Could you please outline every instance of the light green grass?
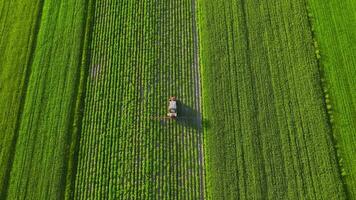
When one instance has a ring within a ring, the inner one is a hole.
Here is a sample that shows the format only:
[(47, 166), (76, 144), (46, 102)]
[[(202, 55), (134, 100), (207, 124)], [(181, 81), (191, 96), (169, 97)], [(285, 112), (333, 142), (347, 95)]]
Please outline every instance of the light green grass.
[[(85, 101), (74, 198), (81, 199), (197, 199), (201, 196), (200, 183), (201, 169), (199, 163), (198, 153), (200, 136), (195, 123), (197, 102), (194, 79), (195, 70), (193, 66), (192, 6), (190, 0), (156, 1), (127, 0), (114, 2), (109, 0), (96, 1), (92, 40), (90, 44), (90, 63), (86, 88)], [(176, 95), (186, 108), (185, 115), (188, 119), (177, 121), (161, 121), (150, 117), (166, 116), (169, 95)]]
[(328, 125), (319, 73), (314, 51), (305, 2), (301, 0), (293, 1), (221, 1), (199, 0), (201, 54), (203, 89), (203, 109), (204, 113), (206, 173), (207, 193), (210, 199), (345, 199), (345, 194), (338, 169), (336, 156), (331, 137), (331, 131)]
[(7, 199), (63, 199), (64, 195), (68, 160), (74, 109), (79, 81), (85, 22), (85, 1), (45, 1), (40, 10), (33, 9), (32, 12), (43, 12), (39, 26), (37, 42), (34, 51), (27, 84), (26, 99), (21, 99), (24, 103), (13, 161), (7, 194)]
[(310, 12), (316, 40), (317, 40), (321, 57), (320, 62), (325, 80), (325, 89), (330, 116), (334, 135), (339, 152), (339, 161), (342, 168), (342, 173), (348, 187), (348, 192), (350, 199), (356, 199), (356, 44), (356, 0), (339, 1), (335, 0), (328, 1), (314, 0), (308, 0)]
[(27, 77), (29, 73), (33, 49), (36, 40), (36, 24), (38, 21), (39, 12), (41, 5), (41, 1), (35, 0), (27, 0), (21, 1), (17, 0), (9, 2), (2, 0), (0, 3), (0, 199), (5, 198), (11, 166), (13, 154), (14, 154), (20, 115), (22, 108), (27, 82)]

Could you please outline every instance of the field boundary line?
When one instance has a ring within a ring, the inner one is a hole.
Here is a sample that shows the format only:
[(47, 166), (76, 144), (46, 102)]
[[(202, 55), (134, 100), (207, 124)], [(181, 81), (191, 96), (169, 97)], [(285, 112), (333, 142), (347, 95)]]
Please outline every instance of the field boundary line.
[(32, 36), (30, 37), (31, 41), (28, 47), (29, 51), (27, 55), (27, 60), (25, 66), (25, 74), (24, 79), (22, 83), (22, 87), (20, 97), (20, 104), (17, 117), (15, 126), (14, 135), (12, 139), (11, 150), (9, 151), (11, 155), (9, 157), (10, 159), (5, 170), (6, 170), (3, 182), (3, 188), (1, 188), (2, 194), (0, 194), (0, 199), (5, 199), (7, 198), (9, 183), (10, 175), (12, 168), (16, 150), (17, 142), (19, 134), (22, 116), (23, 116), (23, 111), (26, 100), (29, 79), (31, 74), (31, 67), (33, 63), (35, 51), (37, 46), (37, 41), (42, 19), (42, 14), (45, 0), (39, 0), (37, 8), (37, 14), (36, 18), (34, 22), (34, 27), (32, 31)]
[(82, 41), (80, 63), (78, 67), (79, 75), (80, 75), (77, 81), (75, 91), (76, 91), (75, 100), (74, 98), (75, 104), (71, 112), (71, 120), (69, 121), (68, 132), (68, 142), (70, 146), (68, 154), (68, 159), (65, 159), (66, 165), (66, 177), (64, 180), (64, 199), (73, 199), (75, 190), (75, 183), (77, 170), (78, 160), (78, 156), (80, 144), (80, 138), (82, 130), (82, 124), (86, 86), (89, 70), (90, 56), (87, 55), (90, 53), (90, 43), (92, 39), (93, 18), (95, 10), (94, 6), (96, 0), (89, 0), (86, 5), (85, 16), (83, 20), (84, 24), (83, 30), (84, 32), (84, 37)]
[(194, 75), (195, 83), (195, 94), (197, 114), (197, 121), (198, 129), (197, 127), (198, 139), (198, 151), (200, 171), (199, 175), (200, 183), (200, 199), (203, 200), (205, 196), (205, 171), (204, 162), (203, 133), (202, 120), (201, 93), (201, 80), (199, 52), (200, 51), (199, 46), (199, 37), (197, 14), (198, 10), (197, 9), (197, 0), (192, 0), (191, 6), (192, 5), (191, 11), (192, 9), (192, 16), (193, 24), (192, 22), (193, 42), (193, 57), (194, 61), (193, 62), (193, 66), (195, 71)]
[(320, 86), (321, 90), (323, 106), (325, 113), (327, 126), (329, 130), (327, 134), (328, 134), (331, 140), (333, 152), (335, 153), (336, 164), (339, 177), (342, 183), (342, 188), (343, 188), (346, 199), (350, 199), (348, 187), (346, 183), (345, 179), (342, 175), (343, 166), (339, 162), (342, 157), (340, 152), (341, 150), (337, 148), (338, 143), (335, 137), (334, 133), (335, 129), (333, 124), (331, 120), (333, 116), (330, 113), (330, 109), (328, 109), (328, 104), (332, 106), (332, 101), (327, 102), (327, 96), (331, 96), (327, 90), (328, 86), (321, 60), (321, 51), (318, 44), (318, 41), (314, 27), (313, 16), (308, 3), (306, 0), (304, 0), (304, 4), (306, 12), (309, 29), (310, 34), (313, 41), (314, 56), (316, 60), (317, 68), (318, 73), (319, 77), (317, 81)]

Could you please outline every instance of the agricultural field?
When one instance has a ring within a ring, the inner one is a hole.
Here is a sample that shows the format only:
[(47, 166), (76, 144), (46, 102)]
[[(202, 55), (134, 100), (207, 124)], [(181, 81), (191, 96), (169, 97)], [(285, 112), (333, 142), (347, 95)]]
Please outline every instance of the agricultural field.
[[(26, 74), (28, 74), (29, 62), (31, 62), (32, 53), (32, 49), (36, 40), (36, 32), (35, 28), (38, 20), (38, 12), (33, 11), (40, 8), (39, 1), (14, 1), (11, 3), (5, 3), (5, 1), (0, 1), (0, 6), (1, 10), (0, 15), (0, 94), (0, 178), (0, 199), (2, 199), (6, 189), (16, 142), (20, 116), (18, 111), (22, 109), (23, 103), (21, 100), (24, 96), (26, 85)], [(16, 56), (11, 56), (15, 54)]]
[[(2, 161), (2, 169), (6, 169), (1, 181), (2, 188), (1, 193), (1, 199), (55, 199), (62, 199), (65, 187), (61, 187), (66, 181), (66, 173), (69, 147), (70, 143), (69, 139), (79, 79), (85, 22), (85, 2), (62, 1), (61, 3), (54, 1), (16, 1), (8, 4), (2, 1), (3, 7), (9, 17), (14, 10), (18, 11), (13, 19), (4, 19), (3, 33), (10, 33), (8, 43), (0, 50), (5, 52), (4, 66), (6, 71), (1, 71), (1, 77), (8, 75), (7, 79), (2, 79), (7, 90), (14, 88), (15, 94), (3, 92), (13, 96), (2, 108), (2, 116), (7, 117), (8, 113), (14, 113), (9, 120), (14, 120), (14, 125), (6, 127), (1, 120), (1, 127), (5, 132), (4, 137), (12, 136), (1, 141), (6, 148), (1, 148), (1, 152), (8, 152), (9, 159)], [(17, 52), (21, 53), (21, 59), (16, 62)], [(14, 99), (15, 107), (7, 105), (12, 103)], [(18, 66), (18, 69), (11, 69), (12, 66)], [(10, 26), (16, 18), (17, 23)], [(6, 31), (8, 27), (12, 28), (10, 32)], [(29, 19), (32, 12), (36, 13)], [(12, 76), (16, 77), (14, 83)], [(10, 35), (12, 31), (16, 35)], [(11, 170), (5, 167), (11, 166)], [(25, 86), (26, 91), (22, 92)]]
[[(79, 146), (78, 165), (73, 194), (75, 199), (169, 199), (173, 197), (180, 199), (199, 199), (203, 194), (202, 186), (203, 182), (202, 175), (201, 128), (199, 115), (200, 105), (200, 88), (196, 78), (199, 73), (197, 67), (197, 50), (194, 46), (195, 39), (193, 11), (192, 1), (185, 0), (163, 1), (152, 2), (148, 1), (133, 0), (114, 2), (109, 0), (95, 2), (95, 10), (90, 51), (89, 71), (87, 79), (81, 137)], [(176, 95), (179, 100), (179, 112), (180, 118), (176, 121), (160, 119), (167, 114), (167, 102), (170, 95)]]
[(325, 93), (327, 97), (328, 109), (332, 123), (333, 132), (338, 149), (339, 157), (339, 162), (342, 168), (342, 174), (347, 184), (348, 194), (350, 199), (356, 199), (356, 77), (356, 59), (355, 55), (356, 49), (356, 1), (352, 0), (342, 1), (327, 1), (311, 0), (309, 3), (310, 15), (313, 24), (314, 32), (318, 47), (321, 67), (323, 73)]
[[(355, 48), (350, 44), (355, 44), (356, 7), (352, 0), (323, 2), (318, 0), (274, 1), (236, 0), (188, 0), (152, 1), (130, 0), (115, 1), (109, 0), (56, 0), (52, 1), (36, 0), (0, 1), (0, 199), (220, 199), (355, 199), (355, 132), (356, 128), (355, 113)], [(169, 96), (177, 96), (178, 119), (170, 119), (166, 116)]]
[(212, 1), (199, 0), (200, 32), (201, 49), (204, 132), (204, 145), (206, 164), (206, 178), (207, 196), (212, 199), (345, 199), (345, 193), (338, 167), (325, 107), (318, 68), (313, 46), (311, 30), (308, 22), (307, 11), (304, 1), (268, 1), (257, 3), (253, 1)]

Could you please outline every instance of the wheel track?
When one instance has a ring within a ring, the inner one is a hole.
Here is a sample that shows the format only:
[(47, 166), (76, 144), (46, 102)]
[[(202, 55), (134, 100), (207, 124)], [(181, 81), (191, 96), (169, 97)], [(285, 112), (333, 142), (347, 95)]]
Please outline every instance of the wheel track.
[(194, 75), (195, 81), (195, 94), (197, 114), (197, 121), (198, 127), (197, 131), (198, 135), (198, 150), (200, 170), (199, 169), (200, 187), (200, 199), (204, 199), (204, 193), (205, 195), (204, 189), (205, 185), (204, 176), (204, 159), (203, 138), (202, 115), (201, 110), (202, 112), (201, 105), (201, 82), (200, 78), (201, 72), (200, 74), (199, 55), (199, 33), (197, 27), (197, 19), (196, 15), (197, 11), (197, 0), (192, 0), (191, 7), (192, 5), (191, 11), (192, 9), (192, 17), (193, 23), (192, 21), (193, 43), (193, 50), (194, 50), (193, 54), (194, 58), (193, 67), (195, 71)]

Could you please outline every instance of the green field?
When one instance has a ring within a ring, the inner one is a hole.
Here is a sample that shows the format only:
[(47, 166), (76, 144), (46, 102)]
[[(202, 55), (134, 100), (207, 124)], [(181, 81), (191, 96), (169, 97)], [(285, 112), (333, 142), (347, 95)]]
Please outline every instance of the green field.
[(203, 101), (204, 118), (206, 123), (204, 134), (205, 138), (204, 144), (206, 163), (207, 196), (214, 199), (344, 199), (345, 195), (337, 165), (336, 157), (331, 138), (331, 131), (327, 122), (317, 64), (312, 44), (311, 34), (305, 5), (302, 0), (291, 2), (266, 2), (258, 4), (252, 1), (221, 1), (212, 3), (205, 0), (199, 0)]
[(32, 54), (36, 41), (36, 27), (38, 23), (39, 10), (42, 5), (37, 1), (14, 1), (11, 3), (5, 3), (5, 1), (0, 1), (0, 6), (1, 10), (0, 15), (0, 64), (0, 143), (0, 199), (4, 198), (5, 193), (7, 186), (16, 143), (18, 129), (20, 116), (19, 111), (23, 106), (23, 99), (25, 95), (27, 81), (27, 77), (29, 73), (29, 68), (32, 58)]
[(350, 199), (356, 199), (356, 119), (356, 49), (356, 0), (338, 1), (334, 0), (326, 2), (317, 0), (309, 0), (311, 18), (313, 23), (314, 31), (319, 48), (321, 57), (320, 62), (325, 80), (325, 90), (327, 97), (328, 108), (331, 118), (333, 132), (339, 152), (339, 161), (342, 168), (342, 174), (346, 181), (348, 188), (348, 192)]
[[(144, 1), (136, 0), (113, 1), (109, 0), (53, 0), (18, 0), (10, 1), (0, 0), (0, 199), (219, 199), (355, 199), (356, 151), (356, 111), (356, 48), (356, 5), (353, 0), (324, 2), (317, 0), (273, 1), (219, 0), (215, 1), (201, 0)], [(178, 98), (178, 120), (166, 119), (168, 99), (171, 95)]]
[[(28, 6), (32, 6), (32, 11), (29, 10), (27, 14), (22, 11), (27, 8), (25, 3), (15, 1), (20, 7), (13, 6), (9, 12), (16, 8), (19, 16), (24, 19), (23, 24), (27, 22), (28, 13), (35, 12), (32, 21), (32, 26), (29, 31), (13, 30), (26, 37), (31, 43), (18, 44), (17, 49), (28, 48), (30, 58), (23, 63), (17, 63), (4, 64), (10, 67), (14, 65), (25, 69), (18, 72), (18, 77), (24, 77), (19, 89), (21, 97), (21, 112), (15, 132), (16, 141), (4, 141), (8, 144), (14, 145), (11, 160), (12, 167), (10, 172), (2, 183), (6, 183), (2, 195), (7, 195), (7, 199), (63, 199), (64, 184), (66, 180), (66, 175), (70, 138), (70, 129), (73, 117), (77, 86), (79, 82), (79, 77), (83, 42), (85, 19), (85, 2), (61, 1), (63, 2), (47, 1), (28, 2)], [(26, 87), (26, 94), (21, 94), (22, 87)], [(15, 51), (13, 58), (17, 57)], [(13, 84), (9, 78), (9, 84)], [(10, 135), (12, 130), (8, 129)]]
[[(201, 177), (202, 170), (199, 145), (202, 143), (197, 120), (199, 107), (199, 96), (196, 90), (194, 59), (193, 36), (192, 2), (187, 0), (163, 1), (159, 2), (125, 1), (114, 3), (108, 1), (96, 1), (90, 52), (89, 74), (87, 79), (82, 130), (74, 195), (74, 199), (165, 199), (174, 196), (181, 199), (197, 199), (202, 195), (201, 186), (202, 182)], [(177, 122), (160, 120), (156, 117), (166, 116), (167, 99), (171, 95), (177, 95), (179, 99), (181, 108), (180, 112), (181, 116), (186, 115), (187, 119), (181, 118)]]

